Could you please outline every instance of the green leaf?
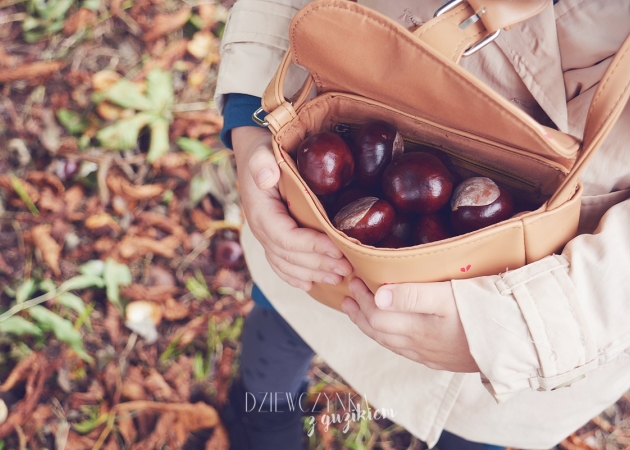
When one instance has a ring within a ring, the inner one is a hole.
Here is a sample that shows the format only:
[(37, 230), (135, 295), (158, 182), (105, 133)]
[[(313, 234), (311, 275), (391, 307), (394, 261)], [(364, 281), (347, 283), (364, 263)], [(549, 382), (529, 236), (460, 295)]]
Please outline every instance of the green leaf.
[(102, 129), (98, 132), (96, 137), (100, 142), (102, 146), (111, 150), (129, 150), (134, 148), (137, 144), (139, 133), (143, 127), (147, 125), (152, 120), (152, 115), (145, 113), (139, 113), (128, 119), (120, 120), (113, 124)]
[(57, 295), (57, 299), (60, 304), (64, 306), (73, 310), (79, 314), (83, 314), (85, 312), (86, 308), (85, 304), (81, 298), (76, 295), (69, 292), (65, 292)]
[(205, 160), (210, 156), (215, 153), (212, 149), (197, 139), (193, 139), (185, 137), (180, 137), (176, 142), (179, 147), (185, 152), (191, 154), (196, 158), (201, 161)]
[(86, 130), (90, 123), (83, 116), (76, 112), (65, 108), (62, 108), (57, 111), (56, 115), (59, 122), (68, 132), (73, 135), (77, 135), (82, 133)]
[(106, 99), (122, 107), (136, 110), (147, 111), (153, 109), (153, 103), (146, 97), (140, 93), (140, 87), (136, 84), (124, 78), (118, 81), (104, 93)]
[(105, 262), (100, 260), (90, 260), (79, 267), (78, 269), (81, 274), (86, 275), (97, 277), (102, 277), (104, 270), (105, 266)]
[(33, 293), (34, 293), (36, 289), (36, 283), (32, 278), (27, 280), (21, 285), (16, 289), (16, 301), (18, 304), (23, 303), (30, 298)]
[(157, 112), (162, 113), (171, 108), (174, 102), (174, 94), (172, 84), (172, 76), (170, 72), (165, 71), (158, 69), (152, 69), (147, 76), (147, 96), (149, 100), (153, 105), (152, 110)]
[(63, 283), (59, 288), (60, 291), (68, 291), (78, 289), (83, 289), (91, 287), (95, 287), (100, 288), (104, 287), (104, 283), (103, 278), (89, 275), (77, 275)]
[(78, 423), (73, 424), (72, 427), (74, 430), (81, 434), (86, 434), (92, 431), (99, 426), (104, 423), (108, 421), (109, 415), (107, 414), (103, 414), (95, 418), (91, 418)]
[(100, 0), (84, 0), (82, 3), (82, 7), (83, 7), (92, 11), (96, 12), (100, 8), (101, 2)]
[(41, 306), (34, 306), (28, 309), (28, 311), (32, 318), (42, 325), (52, 330), (56, 337), (61, 341), (67, 343), (83, 360), (90, 362), (93, 360), (84, 350), (81, 334), (74, 328), (71, 322), (63, 318)]
[(29, 334), (39, 336), (42, 334), (42, 330), (34, 324), (19, 316), (13, 316), (0, 323), (0, 333), (9, 333), (18, 335)]
[(151, 132), (150, 145), (147, 155), (147, 161), (151, 163), (169, 151), (170, 145), (168, 133), (169, 125), (165, 119), (161, 118), (156, 118), (150, 125)]
[(105, 263), (105, 267), (103, 277), (104, 278), (107, 295), (108, 300), (121, 309), (119, 286), (131, 285), (132, 279), (131, 271), (127, 265), (118, 263), (113, 258), (108, 258)]
[(11, 184), (13, 188), (20, 198), (26, 205), (31, 213), (34, 215), (38, 215), (39, 213), (37, 208), (32, 200), (26, 191), (20, 180), (14, 175), (10, 173), (10, 178)]

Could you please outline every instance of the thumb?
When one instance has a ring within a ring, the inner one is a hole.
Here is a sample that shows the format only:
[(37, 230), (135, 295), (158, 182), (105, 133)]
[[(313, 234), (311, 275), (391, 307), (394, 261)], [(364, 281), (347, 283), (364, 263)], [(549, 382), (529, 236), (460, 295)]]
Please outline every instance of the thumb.
[(379, 309), (400, 312), (407, 312), (429, 314), (434, 314), (440, 316), (444, 314), (444, 306), (450, 301), (454, 302), (454, 298), (450, 282), (435, 282), (433, 283), (410, 283), (396, 284), (381, 286), (377, 291), (375, 295), (375, 301)]
[(272, 150), (266, 145), (259, 145), (253, 152), (249, 162), (249, 171), (258, 188), (265, 190), (274, 186), (278, 183), (280, 175), (280, 170)]

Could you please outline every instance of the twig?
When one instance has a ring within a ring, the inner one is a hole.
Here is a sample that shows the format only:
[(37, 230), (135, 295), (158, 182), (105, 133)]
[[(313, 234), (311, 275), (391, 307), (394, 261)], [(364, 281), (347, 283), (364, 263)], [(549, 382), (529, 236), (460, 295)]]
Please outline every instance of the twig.
[(195, 102), (191, 103), (174, 104), (172, 108), (173, 112), (179, 112), (200, 111), (210, 109), (210, 105), (206, 102)]
[(0, 25), (13, 22), (25, 20), (28, 16), (28, 14), (24, 13), (17, 13), (9, 15), (8, 15), (3, 18), (0, 19)]
[(7, 0), (4, 2), (0, 3), (0, 9), (6, 8), (6, 7), (21, 3), (25, 2), (27, 0)]
[(97, 174), (97, 178), (99, 194), (100, 201), (103, 206), (105, 206), (109, 203), (110, 197), (109, 189), (108, 189), (106, 181), (107, 174), (111, 166), (113, 157), (110, 153), (102, 158), (98, 168)]

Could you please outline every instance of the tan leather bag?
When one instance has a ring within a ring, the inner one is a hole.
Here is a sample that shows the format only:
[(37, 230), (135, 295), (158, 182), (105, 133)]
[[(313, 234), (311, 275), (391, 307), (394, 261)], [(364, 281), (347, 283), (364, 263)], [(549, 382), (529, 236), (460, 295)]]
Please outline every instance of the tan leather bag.
[[(445, 7), (440, 15), (412, 32), (377, 12), (345, 0), (323, 0), (310, 3), (294, 17), (290, 30), (290, 48), (263, 98), (264, 122), (273, 133), (273, 147), (281, 172), (280, 191), (289, 211), (299, 224), (326, 233), (343, 252), (356, 271), (339, 286), (316, 284), (309, 293), (318, 301), (337, 309), (348, 291), (347, 282), (354, 276), (360, 277), (373, 292), (384, 283), (441, 281), (495, 274), (518, 268), (558, 251), (576, 235), (582, 190), (580, 174), (621, 113), (630, 93), (630, 39), (626, 40), (600, 83), (589, 110), (583, 141), (536, 123), (533, 119), (456, 64), (462, 54), (481, 41), (493, 39), (500, 30), (537, 14), (549, 5), (550, 1), (482, 0), (455, 1)], [(536, 209), (487, 228), (438, 242), (400, 249), (381, 249), (361, 244), (333, 227), (319, 200), (302, 180), (291, 156), (304, 138), (316, 132), (333, 130), (338, 124), (357, 125), (380, 118), (395, 125), (410, 145), (418, 141), (446, 152), (457, 166), (500, 181), (520, 191), (541, 205)], [(310, 74), (301, 90), (290, 100), (285, 99), (283, 92), (287, 70), (292, 63), (309, 69)], [(314, 83), (317, 89), (317, 96), (306, 101)], [(467, 28), (459, 25), (467, 20), (472, 23)]]

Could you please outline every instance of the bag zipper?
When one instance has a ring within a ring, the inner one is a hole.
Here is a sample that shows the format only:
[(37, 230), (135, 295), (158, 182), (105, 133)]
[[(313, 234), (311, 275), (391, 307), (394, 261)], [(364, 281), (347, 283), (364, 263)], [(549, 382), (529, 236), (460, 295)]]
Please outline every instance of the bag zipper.
[[(541, 184), (512, 173), (506, 173), (506, 171), (495, 166), (489, 165), (474, 158), (463, 156), (445, 148), (437, 147), (428, 143), (407, 137), (403, 135), (404, 143), (419, 146), (429, 147), (447, 154), (456, 166), (469, 170), (483, 176), (486, 176), (496, 181), (501, 182), (520, 190), (529, 193), (539, 194)], [(336, 133), (343, 134), (356, 133), (362, 125), (356, 124), (338, 123), (333, 128)]]

